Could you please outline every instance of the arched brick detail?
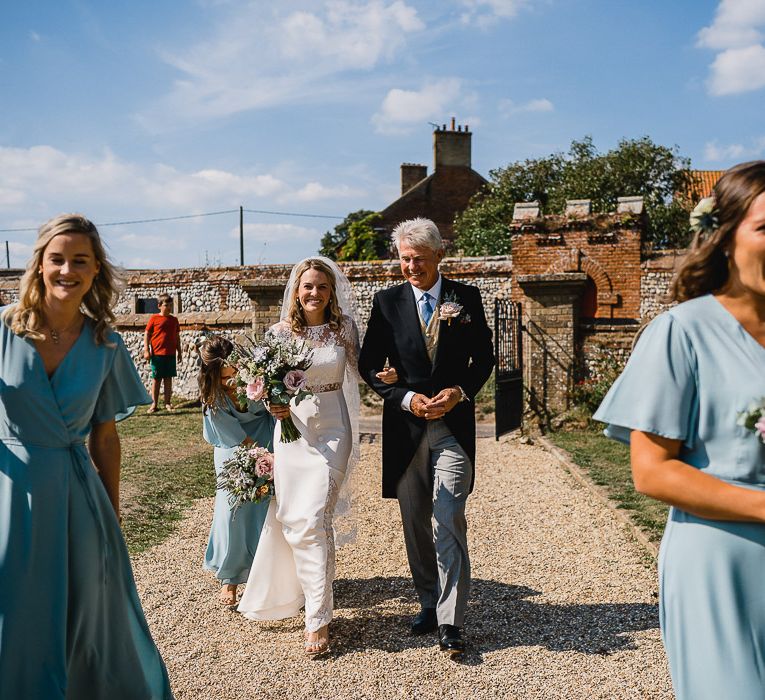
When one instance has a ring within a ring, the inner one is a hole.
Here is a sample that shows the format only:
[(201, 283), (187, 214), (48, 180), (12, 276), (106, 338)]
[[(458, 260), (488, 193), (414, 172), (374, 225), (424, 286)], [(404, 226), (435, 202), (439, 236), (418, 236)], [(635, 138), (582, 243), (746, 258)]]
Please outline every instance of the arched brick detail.
[(554, 274), (568, 272), (584, 272), (590, 276), (597, 286), (599, 299), (602, 295), (610, 297), (613, 292), (611, 281), (607, 273), (599, 263), (586, 255), (581, 249), (575, 247), (560, 252), (559, 256), (551, 266), (547, 269), (545, 274)]
[(598, 262), (588, 257), (583, 255), (580, 261), (580, 271), (587, 273), (593, 280), (597, 286), (599, 299), (604, 293), (610, 296), (613, 292), (611, 281), (608, 275)]

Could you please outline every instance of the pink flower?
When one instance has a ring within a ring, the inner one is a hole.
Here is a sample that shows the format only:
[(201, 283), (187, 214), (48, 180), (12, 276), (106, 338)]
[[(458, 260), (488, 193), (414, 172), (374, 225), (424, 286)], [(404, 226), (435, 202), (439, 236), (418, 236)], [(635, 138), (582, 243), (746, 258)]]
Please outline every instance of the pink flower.
[(257, 459), (255, 466), (257, 475), (259, 476), (273, 477), (274, 458), (271, 453), (266, 452)]
[(307, 383), (305, 372), (303, 370), (295, 369), (287, 372), (283, 381), (287, 392), (291, 394), (295, 394), (306, 387)]
[(255, 401), (262, 399), (265, 388), (265, 383), (263, 377), (259, 376), (252, 382), (247, 384), (246, 389), (246, 394), (248, 399)]
[(765, 414), (755, 423), (755, 430), (762, 440), (765, 442)]

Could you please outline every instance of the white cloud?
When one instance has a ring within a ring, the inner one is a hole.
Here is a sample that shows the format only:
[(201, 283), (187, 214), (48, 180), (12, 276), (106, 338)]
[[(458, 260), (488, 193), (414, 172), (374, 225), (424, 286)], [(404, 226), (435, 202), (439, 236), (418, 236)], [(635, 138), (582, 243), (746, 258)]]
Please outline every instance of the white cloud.
[(32, 41), (36, 42), (40, 42), (41, 40), (41, 35), (38, 33), (34, 31), (30, 31), (29, 33), (29, 37)]
[(304, 9), (294, 9), (295, 3), (276, 5), (260, 3), (239, 3), (223, 6), (226, 16), (212, 28), (209, 37), (182, 51), (161, 51), (162, 58), (182, 74), (166, 95), (150, 108), (137, 115), (138, 121), (151, 131), (171, 129), (180, 121), (195, 122), (278, 105), (330, 99), (340, 90), (353, 94), (352, 80), (339, 81), (338, 77), (368, 71), (382, 63), (391, 61), (405, 45), (408, 36), (425, 29), (415, 9), (402, 0), (374, 0), (362, 3), (345, 0), (334, 0), (322, 4), (303, 2)]
[(711, 75), (708, 82), (708, 87), (711, 94), (718, 96), (754, 91), (765, 86), (765, 46), (759, 45), (755, 45), (744, 48), (738, 49), (729, 49), (717, 55), (711, 67)]
[(484, 28), (500, 20), (506, 20), (514, 18), (522, 8), (530, 4), (530, 0), (461, 0), (461, 4), (467, 8), (461, 16), (461, 21), (466, 24), (475, 24)]
[[(248, 240), (268, 243), (278, 241), (303, 241), (310, 240), (322, 235), (318, 229), (289, 224), (269, 223), (256, 223), (254, 224), (245, 224), (244, 228), (245, 244)], [(235, 239), (239, 240), (239, 228), (232, 228), (229, 234), (229, 238)]]
[[(299, 173), (291, 174), (287, 180), (268, 173), (232, 172), (215, 169), (202, 169), (187, 172), (163, 163), (140, 164), (120, 159), (108, 150), (98, 154), (67, 153), (46, 145), (27, 148), (0, 148), (0, 228), (36, 227), (51, 216), (63, 211), (81, 211), (98, 223), (179, 216), (232, 209), (234, 213), (164, 222), (150, 222), (136, 226), (109, 226), (101, 229), (115, 260), (131, 265), (148, 264), (147, 253), (154, 256), (152, 266), (198, 265), (197, 253), (215, 245), (215, 241), (224, 238), (238, 215), (239, 205), (274, 209), (277, 202), (282, 210), (305, 212), (307, 203), (330, 202), (342, 214), (348, 200), (363, 197), (363, 191), (345, 184), (301, 179)], [(290, 238), (278, 241), (278, 246), (271, 245), (270, 254), (286, 256), (281, 260), (290, 261), (289, 241), (300, 240), (298, 233), (310, 231), (317, 242), (321, 234), (304, 226), (270, 226), (270, 231), (291, 231)], [(10, 232), (6, 235), (18, 245), (34, 239), (34, 232)], [(238, 258), (238, 251), (232, 251), (224, 263), (233, 264)], [(310, 255), (317, 246), (304, 249), (300, 251)], [(14, 259), (14, 264), (21, 264), (24, 260)], [(250, 220), (257, 215), (245, 214)]]
[(554, 111), (554, 106), (552, 102), (545, 98), (533, 99), (521, 104), (517, 104), (513, 100), (507, 99), (500, 100), (499, 107), (500, 113), (506, 117), (510, 117), (516, 114), (527, 112), (550, 112)]
[(378, 133), (406, 133), (415, 125), (424, 125), (429, 121), (441, 121), (446, 113), (455, 113), (454, 107), (460, 102), (461, 82), (458, 78), (445, 78), (426, 85), (419, 90), (391, 89), (384, 98), (380, 109), (371, 119)]
[(697, 38), (697, 46), (714, 50), (718, 52), (711, 65), (707, 86), (710, 93), (717, 96), (753, 91), (765, 87), (765, 49), (762, 29), (765, 24), (765, 2), (761, 0), (721, 0), (716, 11), (713, 23), (699, 31)]
[[(365, 193), (361, 190), (344, 185), (333, 187), (327, 186), (317, 182), (309, 182), (286, 199), (294, 199), (301, 202), (308, 202), (325, 201), (330, 199), (360, 197)], [(285, 201), (285, 196), (280, 199)]]
[(740, 143), (726, 144), (721, 145), (716, 141), (707, 142), (705, 145), (704, 156), (706, 161), (713, 162), (722, 162), (730, 164), (748, 159), (761, 157), (765, 150), (765, 135), (754, 140), (750, 145), (746, 146)]

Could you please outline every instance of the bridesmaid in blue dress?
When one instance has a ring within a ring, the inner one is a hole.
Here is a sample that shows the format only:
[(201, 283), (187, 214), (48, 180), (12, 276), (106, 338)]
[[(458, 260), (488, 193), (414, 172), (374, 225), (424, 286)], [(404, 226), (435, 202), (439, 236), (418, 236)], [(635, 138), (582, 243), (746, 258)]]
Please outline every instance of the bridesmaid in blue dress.
[(672, 505), (659, 555), (660, 621), (676, 696), (681, 700), (761, 700), (765, 695), (765, 449), (761, 436), (737, 423), (738, 414), (765, 397), (765, 161), (741, 164), (726, 172), (715, 187), (714, 210), (696, 220), (696, 237), (674, 280), (673, 297), (681, 303), (652, 321), (639, 339), (624, 370), (593, 417), (607, 423), (606, 435), (630, 444), (633, 477), (636, 490)]
[(121, 338), (108, 324), (115, 319), (110, 309), (116, 297), (115, 278), (94, 225), (82, 216), (65, 214), (41, 226), (32, 258), (21, 281), (19, 302), (3, 309), (0, 327), (0, 637), (0, 698), (32, 700), (123, 700), (172, 698), (165, 666), (152, 639), (137, 594), (127, 550), (119, 526), (120, 445), (114, 418), (150, 401)]
[[(224, 362), (234, 349), (230, 340), (213, 335), (198, 349), (202, 363), (199, 375), (200, 394), (203, 406), (203, 438), (214, 447), (214, 461), (216, 476), (221, 472), (224, 462), (232, 456), (237, 446), (256, 444), (271, 450), (275, 421), (261, 401), (249, 401), (246, 410), (240, 410), (232, 387), (229, 383), (236, 371)], [(237, 585), (246, 583), (268, 509), (269, 498), (257, 503), (248, 503), (240, 506), (234, 515), (228, 501), (228, 493), (219, 489), (216, 493), (213, 519), (204, 564), (221, 582), (220, 600), (222, 604), (231, 607), (237, 606)]]

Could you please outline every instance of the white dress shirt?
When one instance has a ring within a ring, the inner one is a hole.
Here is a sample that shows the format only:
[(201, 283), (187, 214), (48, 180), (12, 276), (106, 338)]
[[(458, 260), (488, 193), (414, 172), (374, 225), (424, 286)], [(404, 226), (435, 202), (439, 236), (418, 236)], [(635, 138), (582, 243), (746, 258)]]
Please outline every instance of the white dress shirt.
[[(442, 283), (442, 279), (439, 273), (436, 283), (429, 290), (422, 290), (411, 284), (414, 293), (418, 316), (420, 313), (420, 300), (426, 291), (432, 299), (433, 313), (435, 313), (439, 301)], [(411, 412), (411, 401), (416, 392), (412, 391), (408, 391), (402, 399), (401, 405), (404, 410)]]

